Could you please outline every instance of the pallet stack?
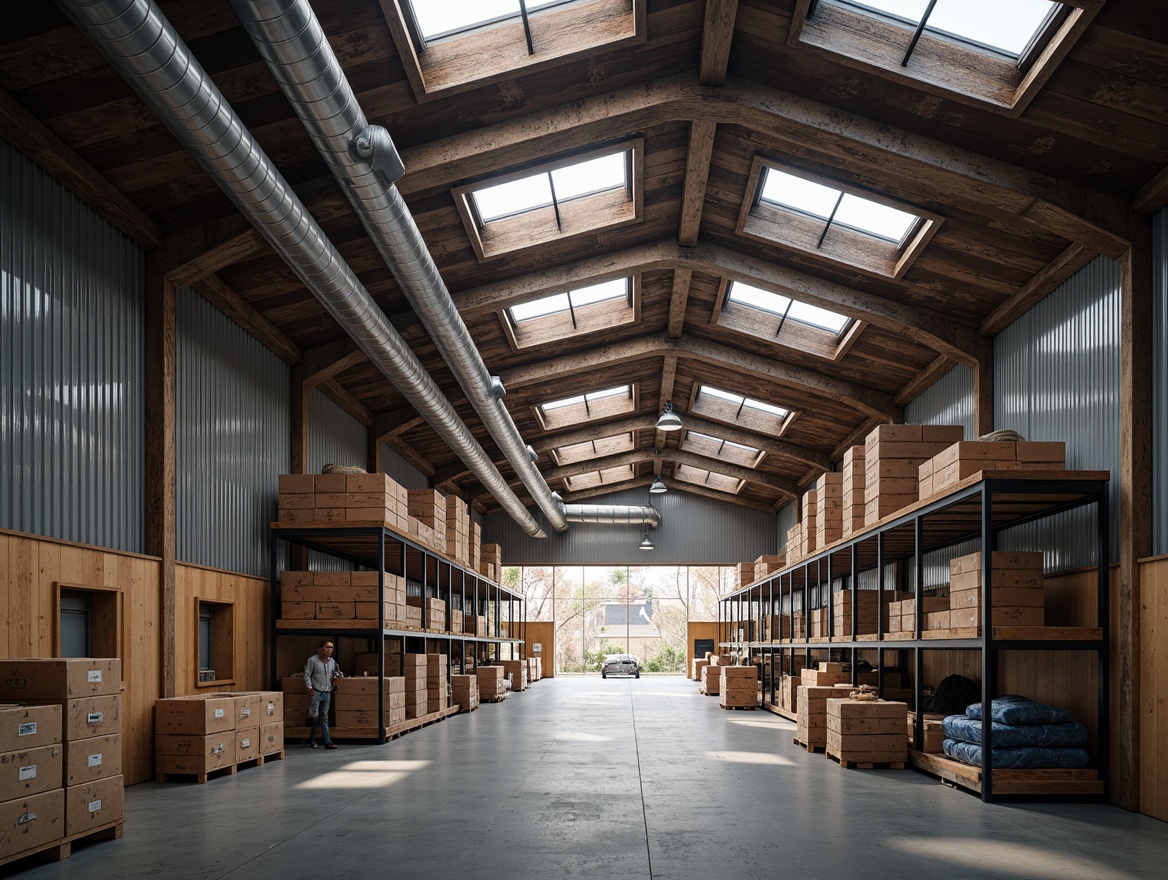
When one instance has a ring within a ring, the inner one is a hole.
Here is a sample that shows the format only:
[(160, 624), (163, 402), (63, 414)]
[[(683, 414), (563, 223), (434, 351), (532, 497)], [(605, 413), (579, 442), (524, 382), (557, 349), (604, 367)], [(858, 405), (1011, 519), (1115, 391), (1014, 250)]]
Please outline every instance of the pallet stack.
[[(358, 675), (336, 680), (333, 699), (337, 730), (356, 729), (376, 729), (378, 725), (378, 680), (376, 676)], [(404, 677), (397, 675), (386, 675), (381, 681), (382, 698), (385, 712), (385, 727), (392, 727), (406, 722), (406, 685)], [(386, 657), (388, 667), (390, 658)]]
[(785, 639), (791, 639), (791, 614), (772, 614), (761, 617), (760, 640), (774, 642)]
[(917, 501), (918, 497), (920, 465), (963, 438), (963, 426), (933, 425), (903, 425), (885, 424), (876, 427), (865, 439), (865, 494), (864, 525), (869, 526)]
[[(992, 592), (991, 623), (995, 626), (1045, 626), (1045, 598), (1043, 572), (1043, 554), (1039, 552), (994, 551), (992, 555), (991, 588)], [(980, 627), (982, 619), (982, 555), (978, 553), (950, 560), (949, 626), (954, 629)]]
[(826, 748), (827, 736), (827, 724), (826, 720), (827, 700), (831, 697), (839, 697), (840, 691), (831, 685), (809, 685), (804, 683), (798, 686), (796, 699), (797, 725), (795, 742), (810, 751)]
[[(355, 620), (374, 628), (379, 618), (378, 597), (378, 576), (376, 571), (285, 571), (281, 576), (281, 619), (301, 621), (310, 620), (342, 621), (351, 626)], [(385, 572), (383, 603), (386, 626), (392, 626), (406, 623), (405, 582), (400, 576)]]
[(691, 662), (691, 670), (690, 679), (694, 681), (701, 681), (701, 670), (707, 667), (710, 662), (708, 658), (698, 658), (694, 657)]
[(758, 667), (752, 666), (729, 666), (721, 670), (719, 690), (719, 705), (723, 708), (756, 708), (758, 704)]
[(479, 615), (465, 614), (463, 630), (465, 634), (474, 635), (481, 637), (490, 635), (487, 624), (487, 617), (484, 615)]
[(409, 516), (408, 524), (409, 534), (424, 546), (444, 554), (448, 553), (448, 546), (446, 538), (446, 515), (447, 505), (445, 496), (435, 490), (407, 490), (407, 501)]
[(504, 670), (504, 677), (511, 675), (511, 691), (525, 691), (529, 685), (527, 663), (523, 660), (502, 660), (501, 664)]
[(838, 472), (829, 472), (822, 475), (815, 483), (816, 513), (816, 547), (822, 548), (841, 540), (843, 536), (843, 474)]
[(428, 662), (427, 655), (422, 653), (393, 654), (386, 658), (387, 675), (403, 676), (404, 705), (406, 718), (412, 720), (428, 713)]
[[(916, 601), (913, 597), (891, 601), (888, 606), (887, 632), (899, 634), (915, 633), (916, 621)], [(949, 601), (948, 597), (923, 596), (921, 601), (924, 614), (922, 630), (928, 630), (929, 615), (939, 612), (947, 612), (949, 608)]]
[(490, 581), (497, 583), (501, 575), (502, 562), (501, 545), (497, 544), (482, 544), (480, 550), (480, 558), (477, 570)]
[(195, 775), (200, 783), (205, 783), (210, 772), (230, 768), (233, 773), (236, 764), (235, 701), (231, 695), (177, 697), (158, 700), (155, 705), (155, 757), (158, 782), (172, 775)]
[(844, 767), (855, 765), (869, 767), (879, 764), (901, 770), (907, 759), (907, 707), (906, 703), (881, 700), (858, 700), (848, 697), (827, 699), (826, 718), (827, 724), (826, 755), (836, 759)]
[(736, 579), (735, 577), (736, 590), (753, 583), (755, 580), (755, 564), (752, 562), (739, 562), (736, 566)]
[(856, 609), (857, 635), (873, 635), (877, 633), (879, 603), (877, 598), (882, 596), (884, 604), (884, 613), (886, 625), (890, 617), (890, 608), (892, 603), (900, 600), (903, 594), (887, 591), (879, 592), (875, 590), (841, 590), (833, 594), (834, 633), (838, 636), (850, 636), (853, 604)]
[(464, 632), (464, 619), (462, 610), (451, 608), (448, 612), (448, 619), (449, 631), (456, 634)]
[(448, 656), (444, 653), (427, 653), (426, 657), (427, 663), (427, 698), (426, 713), (431, 714), (445, 710), (449, 706), (448, 691)]
[(470, 556), (470, 511), (465, 501), (455, 496), (449, 496), (446, 500), (446, 519), (445, 524), (446, 554), (462, 564), (469, 566)]
[(855, 445), (846, 450), (843, 457), (841, 476), (841, 529), (843, 538), (849, 538), (864, 527), (865, 493), (865, 445)]
[(792, 563), (802, 558), (803, 554), (803, 528), (802, 523), (797, 523), (788, 529), (786, 536), (785, 552), (788, 562)]
[(433, 598), (424, 598), (420, 596), (406, 596), (407, 618), (411, 625), (430, 630), (446, 631), (447, 620), (445, 600)]
[(755, 580), (761, 580), (771, 575), (776, 574), (784, 568), (786, 564), (786, 553), (768, 554), (761, 555), (754, 560), (754, 564), (753, 572)]
[(541, 658), (532, 656), (524, 659), (527, 665), (527, 676), (528, 684), (530, 685), (540, 680), (541, 676)]
[(722, 673), (728, 667), (720, 666), (715, 662), (716, 658), (712, 658), (710, 664), (700, 670), (700, 678), (699, 693), (709, 696), (718, 696), (720, 692), (720, 685)]
[(278, 481), (279, 520), (283, 522), (343, 524), (353, 522), (379, 522), (403, 534), (408, 532), (408, 498), (406, 490), (385, 474), (282, 474)]
[(463, 712), (475, 711), (479, 704), (478, 679), (476, 675), (451, 675), (452, 702), (460, 707)]
[(470, 527), (470, 554), (468, 567), (474, 571), (479, 571), (482, 559), (481, 525), (472, 519)]
[(818, 536), (818, 492), (814, 489), (809, 489), (802, 497), (802, 518), (799, 539), (799, 556), (803, 557), (815, 552), (819, 546), (817, 542)]
[(480, 702), (500, 702), (508, 695), (504, 681), (504, 671), (502, 666), (478, 666), (476, 673)]
[(997, 441), (960, 441), (953, 444), (921, 464), (918, 469), (918, 494), (923, 499), (945, 491), (962, 480), (984, 470), (1065, 470), (1065, 442)]
[(942, 726), (944, 715), (929, 713), (923, 717), (923, 742), (918, 745), (915, 740), (916, 732), (915, 720), (917, 715), (910, 710), (907, 714), (907, 743), (909, 748), (932, 754), (943, 754), (943, 742), (945, 738)]
[(283, 706), (283, 719), (285, 728), (297, 728), (310, 726), (307, 720), (307, 714), (310, 702), (310, 698), (305, 681), (302, 674), (281, 679), (281, 686)]
[[(0, 760), (0, 766), (15, 775), (15, 788), (4, 787), (3, 827), (7, 833), (0, 837), (0, 860), (12, 853), (56, 844), (66, 858), (71, 840), (93, 834), (120, 837), (124, 815), (124, 782), (121, 772), (121, 660), (114, 658), (81, 658), (73, 659), (17, 659), (0, 661), (0, 700), (47, 704), (42, 707), (25, 706), (4, 712), (7, 721), (17, 727), (6, 734), (7, 743), (15, 745), (10, 763)], [(36, 800), (30, 808), (20, 808), (20, 802)], [(39, 747), (29, 748), (32, 742), (43, 742)]]

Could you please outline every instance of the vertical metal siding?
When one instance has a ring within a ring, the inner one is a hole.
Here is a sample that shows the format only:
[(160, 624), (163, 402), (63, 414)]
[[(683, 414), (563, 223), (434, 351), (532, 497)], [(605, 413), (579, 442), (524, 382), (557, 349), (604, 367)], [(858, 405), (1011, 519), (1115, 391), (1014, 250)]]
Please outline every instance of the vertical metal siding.
[(268, 524), (276, 517), (277, 475), (290, 469), (289, 428), (289, 368), (260, 343), (190, 289), (178, 291), (176, 425), (177, 557), (182, 561), (256, 575), (268, 574)]
[(796, 502), (791, 502), (780, 510), (775, 518), (776, 522), (776, 546), (780, 551), (786, 546), (788, 531), (795, 525), (798, 520), (798, 506)]
[(425, 489), (430, 488), (429, 478), (410, 464), (389, 446), (383, 445), (381, 450), (382, 470), (399, 484), (407, 489)]
[(1168, 554), (1168, 407), (1164, 390), (1168, 385), (1168, 209), (1163, 209), (1153, 218), (1153, 388), (1162, 389), (1153, 395), (1153, 554)]
[(974, 402), (974, 372), (969, 366), (957, 365), (905, 407), (905, 424), (962, 425), (967, 439), (975, 437)]
[(309, 389), (308, 445), (308, 473), (319, 473), (324, 465), (329, 463), (367, 467), (367, 428), (314, 387)]
[(143, 494), (143, 420), (144, 260), (140, 249), (8, 143), (0, 140), (0, 527), (120, 550), (142, 552), (144, 543)]
[[(1068, 468), (1110, 470), (1110, 500), (1113, 513), (1119, 509), (1121, 383), (1120, 378), (1120, 270), (1117, 262), (1100, 256), (1000, 333), (995, 339), (995, 427), (1016, 430), (1030, 440), (1066, 440)], [(1044, 549), (1048, 571), (1094, 565), (1094, 509), (1089, 507), (1013, 530), (1000, 542), (1003, 549)], [(1112, 515), (1111, 530), (1112, 560), (1118, 545), (1118, 516)]]
[(728, 564), (775, 552), (775, 515), (705, 498), (674, 489), (663, 495), (649, 495), (647, 478), (645, 490), (634, 489), (595, 499), (595, 503), (626, 505), (652, 504), (662, 512), (662, 526), (649, 532), (656, 549), (648, 552), (638, 550), (644, 528), (630, 525), (571, 524), (565, 533), (557, 534), (549, 528), (549, 538), (541, 540), (529, 537), (506, 514), (492, 513), (485, 518), (483, 542), (502, 544), (506, 564)]

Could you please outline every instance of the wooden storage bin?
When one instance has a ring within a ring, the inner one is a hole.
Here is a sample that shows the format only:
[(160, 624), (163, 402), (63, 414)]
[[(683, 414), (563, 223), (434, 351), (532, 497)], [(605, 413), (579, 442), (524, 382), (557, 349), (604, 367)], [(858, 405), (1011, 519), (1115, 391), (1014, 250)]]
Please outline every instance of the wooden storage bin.
[(853, 700), (849, 698), (829, 698), (826, 702), (826, 754), (838, 759), (842, 765), (853, 764), (889, 764), (895, 767), (902, 767), (907, 759), (907, 705), (902, 702)]

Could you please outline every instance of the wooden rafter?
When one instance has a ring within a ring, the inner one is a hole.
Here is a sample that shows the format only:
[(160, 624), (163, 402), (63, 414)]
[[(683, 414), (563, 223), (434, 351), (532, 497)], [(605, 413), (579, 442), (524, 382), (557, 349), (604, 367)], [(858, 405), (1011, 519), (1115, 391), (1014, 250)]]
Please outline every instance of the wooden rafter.
[(738, 0), (706, 0), (706, 5), (702, 31), (702, 48), (699, 66), (699, 80), (703, 86), (721, 86), (725, 81), (738, 5)]
[(978, 331), (985, 336), (994, 336), (1056, 288), (1065, 280), (1095, 258), (1096, 254), (1078, 244), (1072, 244), (1053, 261), (1037, 273), (1011, 297), (982, 321)]
[(678, 236), (678, 244), (684, 247), (691, 247), (697, 244), (713, 152), (717, 123), (709, 121), (696, 121), (691, 124), (690, 136), (687, 154), (684, 186)]
[(303, 351), (304, 382), (309, 385), (317, 385), (330, 379), (353, 366), (367, 361), (366, 356), (351, 338), (347, 338)]
[(192, 288), (288, 364), (296, 364), (300, 362), (302, 354), (299, 348), (277, 327), (249, 304), (237, 293), (217, 276), (212, 274), (193, 282)]
[(640, 450), (579, 462), (548, 470), (544, 475), (548, 482), (601, 470), (638, 464), (645, 461), (653, 461), (656, 468), (656, 459), (707, 470), (732, 478), (763, 486), (793, 496), (797, 490), (795, 481), (693, 453), (674, 449), (668, 448), (654, 452), (650, 450)]

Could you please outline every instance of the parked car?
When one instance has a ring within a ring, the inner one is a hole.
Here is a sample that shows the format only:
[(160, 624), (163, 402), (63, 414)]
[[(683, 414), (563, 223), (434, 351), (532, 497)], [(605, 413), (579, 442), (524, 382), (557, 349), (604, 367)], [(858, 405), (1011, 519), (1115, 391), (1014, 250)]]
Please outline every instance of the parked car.
[(639, 680), (640, 674), (638, 657), (628, 654), (611, 654), (606, 656), (601, 670), (602, 678), (606, 678), (610, 675), (629, 675)]

